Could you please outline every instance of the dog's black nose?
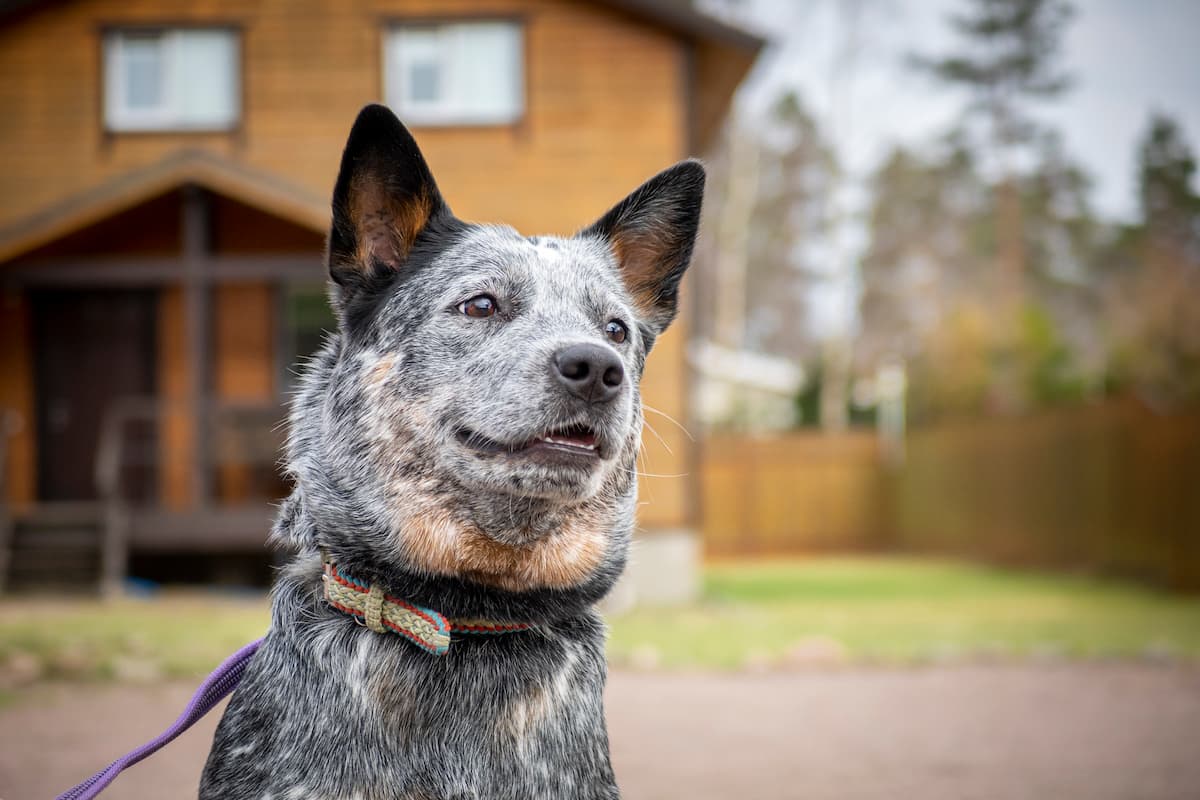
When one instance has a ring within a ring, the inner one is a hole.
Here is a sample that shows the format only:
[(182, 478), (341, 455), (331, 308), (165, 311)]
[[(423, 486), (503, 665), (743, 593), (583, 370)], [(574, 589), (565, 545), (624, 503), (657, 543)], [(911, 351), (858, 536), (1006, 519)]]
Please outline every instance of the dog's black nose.
[(591, 403), (606, 402), (616, 397), (624, 380), (624, 368), (618, 355), (609, 348), (597, 344), (583, 343), (568, 346), (558, 351), (553, 358), (553, 371), (558, 380), (573, 394)]

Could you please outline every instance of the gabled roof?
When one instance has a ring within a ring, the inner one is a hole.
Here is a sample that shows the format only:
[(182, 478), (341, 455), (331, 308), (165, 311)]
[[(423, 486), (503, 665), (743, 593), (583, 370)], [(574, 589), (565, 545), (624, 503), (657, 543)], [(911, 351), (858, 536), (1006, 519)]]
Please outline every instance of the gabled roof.
[[(328, 196), (316, 197), (310, 191), (202, 149), (178, 151), (157, 163), (128, 172), (0, 228), (0, 264), (59, 237), (187, 183), (198, 184), (324, 234), (329, 222)], [(691, 76), (687, 91), (689, 143), (692, 152), (699, 152), (711, 141), (727, 110), (730, 98), (756, 59), (765, 40), (697, 11), (690, 0), (591, 0), (597, 3), (674, 33), (692, 46)], [(0, 0), (0, 27), (16, 23), (25, 16), (67, 0)]]
[(757, 53), (765, 43), (762, 38), (744, 30), (727, 24), (716, 18), (697, 10), (691, 0), (599, 0), (604, 4), (622, 9), (637, 15), (657, 22), (668, 28), (696, 39), (706, 39), (752, 53)]
[(283, 219), (322, 234), (328, 230), (330, 218), (329, 200), (274, 176), (250, 169), (239, 163), (203, 150), (181, 150), (156, 163), (122, 174), (107, 182), (41, 210), (0, 230), (0, 264), (71, 232), (136, 206), (163, 193), (187, 184), (198, 185), (275, 215)]

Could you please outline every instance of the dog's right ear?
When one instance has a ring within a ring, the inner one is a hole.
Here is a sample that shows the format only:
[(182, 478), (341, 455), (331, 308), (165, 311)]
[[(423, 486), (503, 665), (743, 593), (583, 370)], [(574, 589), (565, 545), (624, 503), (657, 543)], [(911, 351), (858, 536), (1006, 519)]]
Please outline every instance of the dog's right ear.
[(699, 161), (687, 160), (670, 167), (649, 180), (605, 214), (601, 219), (577, 235), (601, 238), (611, 249), (643, 325), (648, 348), (676, 315), (680, 281), (689, 264), (699, 224), (705, 181), (705, 170)]
[(341, 301), (346, 300), (363, 290), (390, 280), (403, 266), (418, 236), (438, 217), (450, 213), (440, 194), (429, 169), (412, 135), (389, 109), (381, 105), (368, 105), (360, 112), (353, 125), (344, 151), (332, 201), (332, 224), (328, 245), (328, 267)]

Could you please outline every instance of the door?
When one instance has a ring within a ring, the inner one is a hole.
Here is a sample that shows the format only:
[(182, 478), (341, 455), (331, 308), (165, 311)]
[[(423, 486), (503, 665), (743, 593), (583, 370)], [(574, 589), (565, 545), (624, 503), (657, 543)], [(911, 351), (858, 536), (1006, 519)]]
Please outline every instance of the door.
[[(152, 290), (73, 290), (32, 292), (38, 455), (38, 495), (41, 500), (89, 500), (98, 497), (95, 477), (96, 455), (106, 414), (121, 397), (153, 395), (155, 386), (156, 322), (157, 293)], [(126, 443), (126, 451), (141, 452), (153, 449), (153, 427), (135, 425), (137, 443)], [(144, 468), (132, 471), (138, 486), (129, 487), (134, 495), (144, 494), (148, 478)]]

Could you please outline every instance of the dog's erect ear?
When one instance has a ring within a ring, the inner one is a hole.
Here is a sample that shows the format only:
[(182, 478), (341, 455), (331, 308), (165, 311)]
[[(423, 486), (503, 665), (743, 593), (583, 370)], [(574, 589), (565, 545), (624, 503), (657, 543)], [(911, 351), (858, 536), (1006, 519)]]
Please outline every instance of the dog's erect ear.
[(344, 151), (332, 201), (333, 218), (328, 250), (330, 276), (344, 295), (392, 275), (401, 269), (418, 235), (436, 218), (450, 213), (439, 192), (430, 171), (411, 134), (387, 107), (369, 104), (360, 112), (353, 125)]
[(618, 261), (623, 279), (634, 300), (642, 322), (648, 326), (652, 335), (657, 337), (676, 315), (679, 284), (690, 260), (699, 223), (705, 180), (705, 170), (699, 161), (687, 160), (667, 169), (650, 179), (579, 235), (599, 237), (609, 243)]

